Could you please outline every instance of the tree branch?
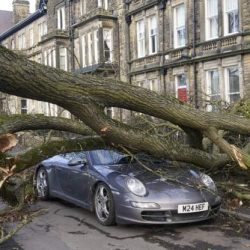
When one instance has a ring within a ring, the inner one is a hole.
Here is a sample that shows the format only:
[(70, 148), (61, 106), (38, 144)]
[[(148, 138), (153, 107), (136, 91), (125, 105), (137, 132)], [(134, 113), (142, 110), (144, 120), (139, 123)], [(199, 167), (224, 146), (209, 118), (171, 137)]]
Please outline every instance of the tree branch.
[(92, 135), (95, 133), (91, 129), (81, 122), (65, 118), (53, 117), (49, 117), (42, 115), (9, 115), (11, 116), (4, 115), (0, 115), (0, 135), (2, 134), (13, 133), (21, 131), (31, 130), (50, 129), (62, 131), (65, 131), (82, 135)]

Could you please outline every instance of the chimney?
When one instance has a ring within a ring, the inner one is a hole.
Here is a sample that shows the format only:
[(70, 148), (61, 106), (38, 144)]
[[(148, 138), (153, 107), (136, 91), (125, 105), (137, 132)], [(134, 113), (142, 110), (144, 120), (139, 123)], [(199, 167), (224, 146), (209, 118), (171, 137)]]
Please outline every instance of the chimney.
[(14, 0), (13, 3), (13, 20), (14, 24), (18, 23), (19, 22), (25, 18), (29, 15), (29, 5), (30, 5), (29, 1), (23, 0)]

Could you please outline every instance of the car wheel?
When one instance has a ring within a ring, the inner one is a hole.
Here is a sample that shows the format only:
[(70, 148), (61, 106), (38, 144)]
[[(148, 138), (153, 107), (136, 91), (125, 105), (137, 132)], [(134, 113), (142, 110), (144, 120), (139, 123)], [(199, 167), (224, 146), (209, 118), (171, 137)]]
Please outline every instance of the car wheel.
[(49, 186), (48, 175), (46, 169), (44, 167), (40, 167), (37, 172), (36, 177), (36, 189), (38, 198), (42, 199), (43, 200), (48, 200), (50, 198), (49, 191)]
[(97, 186), (97, 187), (95, 191), (94, 198), (94, 208), (96, 216), (97, 219), (99, 223), (106, 226), (110, 226), (115, 224), (115, 211), (114, 200), (110, 189), (106, 184), (102, 183)]

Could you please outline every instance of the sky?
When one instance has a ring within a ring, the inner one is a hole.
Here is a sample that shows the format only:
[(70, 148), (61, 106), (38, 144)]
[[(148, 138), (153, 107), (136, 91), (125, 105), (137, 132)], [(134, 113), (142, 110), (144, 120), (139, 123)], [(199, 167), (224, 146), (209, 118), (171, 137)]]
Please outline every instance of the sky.
[[(12, 11), (12, 4), (13, 0), (0, 0), (0, 10), (5, 10)], [(30, 4), (30, 11), (31, 13), (35, 11), (35, 4), (36, 0), (29, 0)]]

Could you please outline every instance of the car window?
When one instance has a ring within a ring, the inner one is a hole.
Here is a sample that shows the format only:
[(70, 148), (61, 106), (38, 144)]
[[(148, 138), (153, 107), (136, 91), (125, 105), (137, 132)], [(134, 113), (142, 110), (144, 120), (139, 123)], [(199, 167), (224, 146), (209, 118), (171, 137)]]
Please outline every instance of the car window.
[(91, 158), (93, 162), (94, 165), (111, 165), (118, 164), (120, 160), (121, 160), (128, 155), (112, 150), (93, 150), (95, 151), (91, 151)]
[(79, 158), (82, 159), (86, 158), (86, 153), (81, 151), (82, 152), (73, 152), (67, 153), (62, 155), (63, 158), (69, 161), (73, 159)]

